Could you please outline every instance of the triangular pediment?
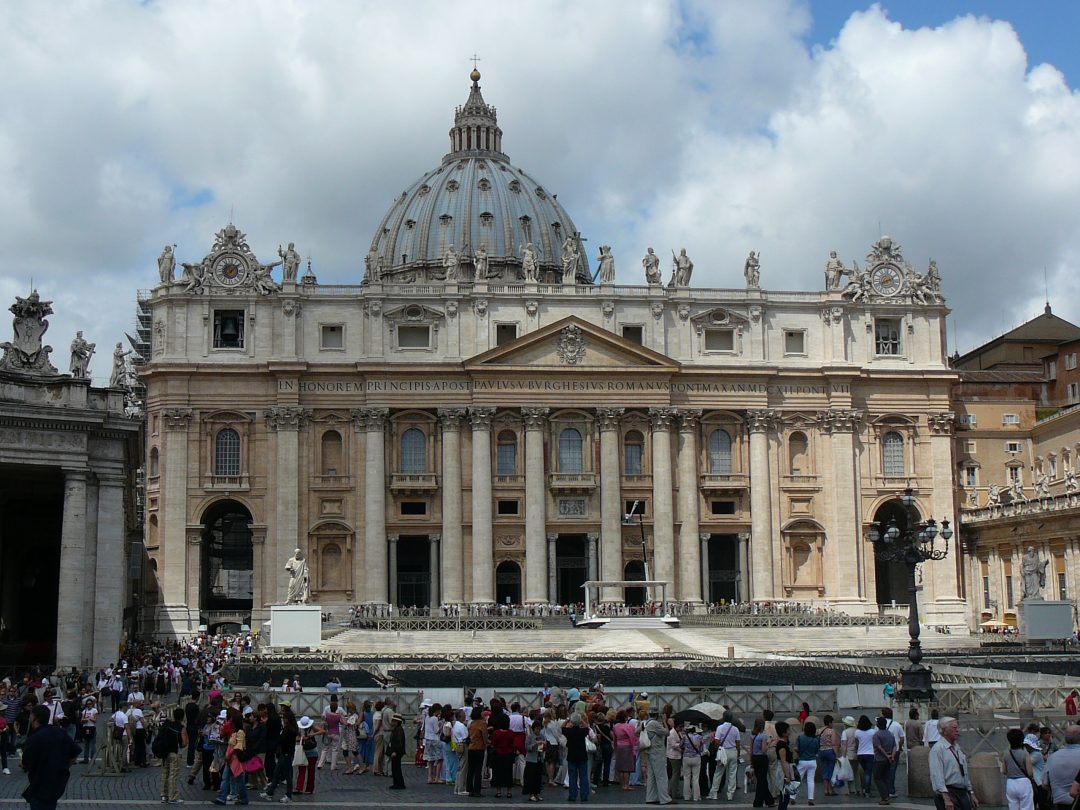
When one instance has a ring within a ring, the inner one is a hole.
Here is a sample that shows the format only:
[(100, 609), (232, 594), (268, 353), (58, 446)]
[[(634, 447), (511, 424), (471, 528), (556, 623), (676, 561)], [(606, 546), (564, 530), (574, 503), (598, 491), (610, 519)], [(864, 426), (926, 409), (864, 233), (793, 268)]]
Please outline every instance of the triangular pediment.
[(466, 369), (476, 371), (488, 368), (506, 368), (517, 367), (562, 369), (570, 371), (585, 368), (601, 370), (636, 368), (641, 370), (678, 371), (679, 363), (668, 356), (627, 340), (618, 335), (575, 316), (570, 316), (510, 342), (475, 356), (464, 363)]

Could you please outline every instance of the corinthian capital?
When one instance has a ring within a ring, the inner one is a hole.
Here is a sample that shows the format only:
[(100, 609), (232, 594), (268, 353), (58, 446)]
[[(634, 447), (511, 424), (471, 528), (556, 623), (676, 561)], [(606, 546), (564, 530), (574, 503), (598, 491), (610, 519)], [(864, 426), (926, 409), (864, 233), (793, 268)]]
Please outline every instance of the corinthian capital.
[(437, 412), (441, 427), (445, 431), (455, 431), (460, 429), (463, 420), (466, 414), (466, 408), (440, 408)]
[(522, 407), (521, 411), (524, 424), (525, 430), (543, 430), (545, 427), (547, 414), (549, 413), (549, 408), (528, 406), (530, 407)]
[(298, 406), (274, 406), (267, 409), (265, 416), (267, 426), (271, 431), (292, 430), (298, 430), (305, 425), (311, 414), (311, 410)]
[(163, 418), (166, 429), (173, 430), (181, 430), (187, 428), (192, 416), (192, 410), (189, 408), (167, 408), (163, 410)]
[(823, 430), (828, 433), (847, 433), (854, 432), (863, 418), (863, 412), (855, 409), (834, 409), (823, 411), (818, 414)]
[(677, 409), (670, 407), (661, 407), (659, 408), (651, 408), (647, 411), (650, 417), (652, 429), (656, 431), (668, 430), (672, 425), (678, 413)]
[(474, 407), (469, 409), (469, 418), (473, 430), (484, 429), (490, 429), (493, 416), (495, 412), (495, 408), (491, 407)]
[(355, 431), (371, 431), (376, 432), (385, 429), (389, 416), (389, 408), (360, 408), (351, 410), (351, 414), (354, 424)]
[(678, 413), (680, 422), (679, 432), (693, 432), (697, 430), (703, 413), (702, 409), (680, 409)]
[(955, 414), (952, 412), (941, 412), (939, 413), (928, 413), (927, 418), (928, 424), (930, 429), (933, 434), (946, 435), (952, 435), (955, 422)]
[(596, 409), (598, 426), (600, 431), (610, 431), (619, 430), (620, 420), (625, 411), (625, 408), (614, 408), (602, 407)]
[(777, 418), (776, 410), (768, 409), (760, 409), (747, 411), (747, 422), (748, 428), (751, 433), (774, 431)]

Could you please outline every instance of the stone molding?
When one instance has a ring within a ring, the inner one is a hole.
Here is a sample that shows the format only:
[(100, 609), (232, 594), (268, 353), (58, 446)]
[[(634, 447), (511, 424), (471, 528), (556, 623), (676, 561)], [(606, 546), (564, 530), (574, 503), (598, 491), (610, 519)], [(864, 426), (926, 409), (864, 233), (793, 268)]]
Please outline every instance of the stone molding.
[(460, 430), (462, 422), (466, 414), (466, 408), (441, 408), (436, 411), (442, 431), (456, 431)]
[(526, 431), (533, 430), (544, 430), (546, 426), (547, 416), (551, 409), (544, 407), (526, 406), (521, 408), (522, 417)]
[(596, 409), (598, 425), (601, 432), (619, 430), (621, 418), (625, 411), (625, 408), (614, 408), (602, 407)]
[(272, 431), (280, 431), (287, 430), (296, 431), (306, 426), (310, 419), (312, 410), (298, 406), (274, 406), (267, 409), (265, 416), (267, 427)]
[(166, 430), (183, 430), (187, 428), (192, 417), (192, 409), (188, 408), (165, 408), (162, 413), (164, 423)]
[(678, 413), (677, 408), (667, 407), (662, 407), (658, 408), (649, 408), (648, 413), (650, 418), (652, 431), (665, 431), (670, 429), (674, 422)]
[(473, 407), (468, 409), (468, 414), (470, 423), (473, 430), (490, 430), (493, 417), (496, 411), (495, 407)]

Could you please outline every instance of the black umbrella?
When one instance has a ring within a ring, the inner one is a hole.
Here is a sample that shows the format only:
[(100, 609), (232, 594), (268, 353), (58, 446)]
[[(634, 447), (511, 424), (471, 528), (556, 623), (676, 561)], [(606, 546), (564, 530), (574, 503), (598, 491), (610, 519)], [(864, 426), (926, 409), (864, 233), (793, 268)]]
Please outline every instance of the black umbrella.
[(674, 720), (686, 723), (691, 723), (707, 729), (713, 729), (718, 725), (717, 721), (713, 719), (706, 714), (696, 709), (691, 708), (680, 711), (673, 715)]

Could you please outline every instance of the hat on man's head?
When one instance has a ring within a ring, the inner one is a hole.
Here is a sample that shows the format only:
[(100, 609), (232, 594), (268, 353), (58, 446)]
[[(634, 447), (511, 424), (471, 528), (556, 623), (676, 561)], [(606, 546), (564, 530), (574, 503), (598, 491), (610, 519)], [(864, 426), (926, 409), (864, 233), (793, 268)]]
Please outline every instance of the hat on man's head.
[(430, 707), (433, 705), (433, 701), (429, 699), (425, 698), (420, 704), (421, 707)]
[(280, 700), (278, 705), (281, 706), (291, 708), (291, 701), (286, 699), (281, 699), (283, 700)]
[(1025, 735), (1023, 743), (1026, 746), (1034, 750), (1038, 750), (1040, 747), (1038, 736), (1032, 733), (1030, 733)]
[(299, 729), (305, 730), (311, 727), (314, 723), (311, 717), (304, 716), (299, 719), (298, 723)]
[(250, 705), (246, 705), (243, 710), (242, 713), (245, 717), (252, 714), (254, 710)]
[(227, 719), (227, 711), (223, 709), (222, 709), (217, 716), (219, 720), (223, 720)]
[(638, 693), (639, 698), (647, 698), (648, 696), (648, 692), (643, 690)]
[(842, 718), (843, 725), (850, 727), (854, 727), (857, 725), (856, 721), (854, 717), (849, 715)]
[(392, 721), (403, 722), (403, 719), (402, 715), (396, 713), (391, 717)]

